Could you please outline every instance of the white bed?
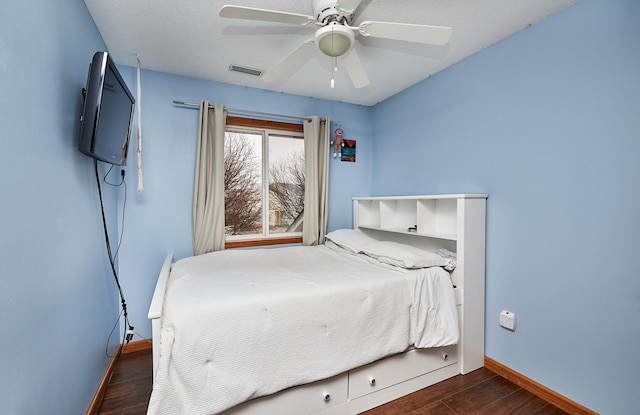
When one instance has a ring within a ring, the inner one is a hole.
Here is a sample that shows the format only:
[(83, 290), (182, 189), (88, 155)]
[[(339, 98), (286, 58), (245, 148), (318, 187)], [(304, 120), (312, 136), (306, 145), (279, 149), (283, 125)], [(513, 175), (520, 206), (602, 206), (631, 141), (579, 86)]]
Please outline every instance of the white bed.
[[(462, 293), (460, 286), (454, 294), (452, 276), (440, 266), (406, 269), (373, 253), (352, 255), (347, 247), (328, 246), (224, 251), (184, 259), (172, 264), (172, 256), (166, 257), (150, 310), (154, 334), (154, 388), (147, 414), (218, 414), (232, 415), (267, 414), (354, 414), (449, 377), (480, 367), (477, 350), (467, 353), (466, 369), (460, 344), (464, 346), (464, 324), (457, 325)], [(381, 242), (382, 248), (402, 246), (401, 253), (413, 248), (396, 242), (416, 244), (415, 237), (363, 229), (364, 233), (350, 230), (334, 232), (337, 241), (339, 232), (366, 236), (369, 241), (390, 239), (395, 242)], [(477, 349), (478, 341), (466, 343)]]

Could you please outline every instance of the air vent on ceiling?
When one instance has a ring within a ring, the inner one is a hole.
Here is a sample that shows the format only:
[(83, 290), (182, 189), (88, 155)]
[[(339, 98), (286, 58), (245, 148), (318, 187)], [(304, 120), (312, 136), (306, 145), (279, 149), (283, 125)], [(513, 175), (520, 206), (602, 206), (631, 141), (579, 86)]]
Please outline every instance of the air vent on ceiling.
[(234, 64), (229, 65), (229, 71), (238, 72), (247, 74), (255, 76), (262, 76), (264, 72), (263, 70), (248, 67)]

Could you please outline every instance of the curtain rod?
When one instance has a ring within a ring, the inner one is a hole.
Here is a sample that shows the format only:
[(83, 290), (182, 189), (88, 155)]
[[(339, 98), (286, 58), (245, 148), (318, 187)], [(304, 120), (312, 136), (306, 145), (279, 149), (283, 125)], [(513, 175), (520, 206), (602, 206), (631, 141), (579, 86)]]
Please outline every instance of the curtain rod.
[[(308, 117), (301, 117), (269, 113), (247, 110), (225, 107), (229, 113), (243, 114), (260, 115), (258, 116), (280, 118), (293, 119), (301, 121), (309, 121), (312, 119)], [(186, 102), (178, 100), (173, 100), (173, 103), (177, 105), (199, 108), (200, 104)], [(209, 104), (209, 108), (213, 108), (213, 106)]]

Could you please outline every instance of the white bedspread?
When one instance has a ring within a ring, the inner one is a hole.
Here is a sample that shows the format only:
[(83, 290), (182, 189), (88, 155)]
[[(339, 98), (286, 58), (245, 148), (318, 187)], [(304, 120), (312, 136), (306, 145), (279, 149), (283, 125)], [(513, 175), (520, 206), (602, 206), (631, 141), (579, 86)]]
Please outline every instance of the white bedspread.
[[(326, 378), (406, 349), (414, 343), (420, 347), (456, 343), (458, 339), (457, 311), (449, 274), (439, 267), (416, 271), (395, 270), (370, 263), (355, 256), (340, 254), (324, 246), (314, 247), (294, 247), (258, 250), (229, 250), (183, 259), (173, 265), (165, 300), (160, 358), (147, 414), (168, 414), (211, 415), (250, 399), (270, 394), (289, 387)], [(444, 296), (433, 294), (439, 291), (444, 292)]]

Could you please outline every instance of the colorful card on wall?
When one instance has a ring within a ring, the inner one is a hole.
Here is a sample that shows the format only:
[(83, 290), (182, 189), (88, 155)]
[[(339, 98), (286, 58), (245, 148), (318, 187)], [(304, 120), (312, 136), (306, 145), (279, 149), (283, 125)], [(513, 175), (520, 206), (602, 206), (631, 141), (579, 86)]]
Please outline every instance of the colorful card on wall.
[(343, 142), (343, 146), (341, 149), (341, 161), (354, 162), (356, 161), (356, 140), (352, 140), (344, 139)]

